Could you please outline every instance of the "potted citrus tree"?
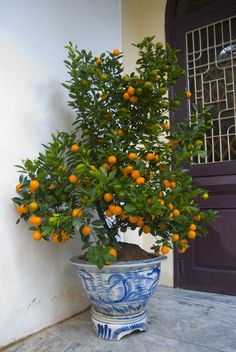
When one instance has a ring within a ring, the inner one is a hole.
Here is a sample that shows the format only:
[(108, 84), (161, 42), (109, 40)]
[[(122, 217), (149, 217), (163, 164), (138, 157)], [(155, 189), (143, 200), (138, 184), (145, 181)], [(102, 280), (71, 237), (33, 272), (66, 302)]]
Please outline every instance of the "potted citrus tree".
[[(165, 50), (160, 42), (154, 43), (154, 37), (148, 37), (136, 46), (139, 52), (136, 71), (128, 75), (123, 74), (122, 55), (116, 48), (113, 52), (102, 53), (99, 57), (93, 57), (92, 53), (80, 50), (71, 43), (67, 46), (68, 56), (65, 62), (70, 78), (63, 86), (69, 91), (69, 104), (75, 111), (75, 118), (72, 133), (60, 132), (52, 137), (52, 141), (44, 146), (44, 151), (34, 160), (27, 159), (17, 166), (21, 174), (16, 190), (19, 195), (13, 199), (17, 207), (19, 218), (29, 223), (33, 239), (37, 241), (44, 240), (64, 244), (75, 236), (81, 236), (82, 248), (85, 252), (82, 258), (73, 258), (72, 261), (77, 267), (84, 286), (93, 303), (92, 318), (97, 335), (106, 339), (119, 339), (126, 334), (135, 330), (144, 330), (146, 319), (146, 302), (156, 286), (159, 276), (161, 261), (174, 245), (181, 254), (189, 248), (196, 237), (206, 234), (206, 223), (215, 217), (214, 211), (201, 212), (198, 204), (200, 196), (205, 200), (208, 196), (207, 191), (199, 188), (188, 174), (186, 167), (197, 156), (202, 153), (202, 139), (206, 131), (211, 128), (210, 115), (207, 110), (198, 111), (197, 107), (193, 106), (191, 124), (185, 122), (169, 127), (168, 114), (179, 108), (181, 99), (191, 99), (191, 93), (186, 90), (177, 93), (172, 99), (168, 99), (168, 90), (185, 71), (178, 64), (176, 52), (167, 45)], [(149, 254), (137, 246), (119, 242), (120, 233), (137, 229), (140, 235), (154, 236), (153, 254)]]

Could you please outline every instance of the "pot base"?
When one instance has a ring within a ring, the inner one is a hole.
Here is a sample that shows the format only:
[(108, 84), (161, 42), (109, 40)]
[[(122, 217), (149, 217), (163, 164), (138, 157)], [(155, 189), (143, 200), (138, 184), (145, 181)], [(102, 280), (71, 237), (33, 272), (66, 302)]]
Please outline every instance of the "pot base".
[(146, 331), (145, 325), (147, 321), (147, 315), (146, 310), (140, 312), (136, 314), (123, 316), (112, 316), (106, 315), (96, 311), (93, 307), (91, 310), (91, 314), (93, 327), (97, 336), (102, 339), (109, 340), (119, 340), (126, 335), (131, 333), (135, 331)]

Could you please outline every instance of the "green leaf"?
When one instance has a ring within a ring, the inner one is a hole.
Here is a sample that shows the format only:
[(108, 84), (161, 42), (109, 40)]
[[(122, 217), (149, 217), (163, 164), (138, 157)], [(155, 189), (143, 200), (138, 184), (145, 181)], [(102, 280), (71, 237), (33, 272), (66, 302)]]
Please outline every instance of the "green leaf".
[(74, 218), (73, 217), (72, 224), (75, 228), (79, 228), (81, 226), (81, 222), (78, 218)]
[(99, 226), (104, 225), (104, 221), (100, 220), (94, 220), (92, 223), (92, 225), (97, 226)]
[(124, 208), (128, 213), (132, 213), (136, 211), (137, 211), (137, 207), (134, 206), (130, 204), (126, 204), (124, 207)]

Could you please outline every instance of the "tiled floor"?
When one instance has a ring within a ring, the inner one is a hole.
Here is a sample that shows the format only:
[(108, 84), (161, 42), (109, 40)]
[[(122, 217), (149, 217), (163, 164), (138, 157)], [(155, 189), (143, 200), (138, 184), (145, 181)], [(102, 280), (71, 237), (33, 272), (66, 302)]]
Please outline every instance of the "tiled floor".
[(89, 312), (84, 313), (52, 327), (30, 337), (24, 341), (5, 349), (4, 352), (122, 352), (210, 352), (214, 351), (219, 352), (236, 352), (236, 297), (167, 288), (159, 287), (157, 292), (150, 301), (149, 308), (148, 332), (135, 333), (125, 337), (119, 341), (106, 341), (98, 339), (95, 336), (90, 323)]

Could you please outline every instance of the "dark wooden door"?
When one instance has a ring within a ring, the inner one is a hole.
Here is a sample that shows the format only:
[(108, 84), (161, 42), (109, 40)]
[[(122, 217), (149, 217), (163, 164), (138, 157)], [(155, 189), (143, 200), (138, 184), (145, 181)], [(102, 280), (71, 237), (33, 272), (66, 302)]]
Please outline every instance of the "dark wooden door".
[[(209, 189), (210, 198), (201, 205), (202, 210), (211, 208), (218, 211), (220, 217), (213, 223), (209, 224), (209, 235), (205, 238), (199, 238), (192, 243), (191, 249), (183, 255), (175, 253), (175, 286), (188, 289), (236, 295), (236, 98), (235, 94), (236, 90), (236, 0), (218, 0), (180, 0), (167, 2), (166, 19), (167, 40), (174, 46), (181, 49), (180, 58), (182, 66), (186, 68), (186, 78), (181, 81), (176, 89), (186, 87), (192, 92), (193, 100), (200, 106), (212, 105), (213, 124), (212, 129), (204, 138), (204, 145), (207, 152), (206, 157), (197, 159), (194, 164), (190, 166), (191, 173), (195, 180), (203, 187)], [(187, 117), (186, 124), (191, 116), (191, 106), (186, 101), (179, 112), (170, 118), (180, 120)]]

